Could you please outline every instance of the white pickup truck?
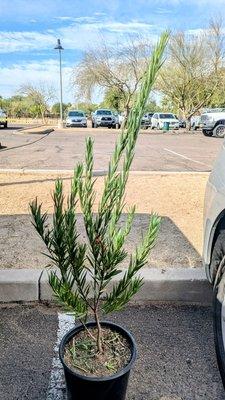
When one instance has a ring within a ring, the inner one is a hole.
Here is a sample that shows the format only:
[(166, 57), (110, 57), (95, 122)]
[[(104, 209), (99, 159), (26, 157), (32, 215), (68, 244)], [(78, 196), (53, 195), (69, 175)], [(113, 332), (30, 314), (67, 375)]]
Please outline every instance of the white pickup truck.
[(222, 138), (225, 136), (225, 109), (212, 109), (205, 112), (201, 115), (201, 119), (202, 131), (205, 136), (214, 136)]

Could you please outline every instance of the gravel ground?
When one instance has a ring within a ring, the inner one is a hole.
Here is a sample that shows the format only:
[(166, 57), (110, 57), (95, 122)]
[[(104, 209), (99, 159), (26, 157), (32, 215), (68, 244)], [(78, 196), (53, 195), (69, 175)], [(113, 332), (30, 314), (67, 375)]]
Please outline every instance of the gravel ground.
[[(154, 175), (131, 175), (128, 182), (126, 194), (127, 208), (133, 204), (137, 205), (137, 214), (133, 229), (128, 240), (127, 249), (132, 250), (134, 245), (141, 236), (142, 232), (147, 228), (149, 213), (153, 210), (163, 217), (161, 229), (157, 244), (149, 257), (149, 266), (162, 268), (171, 267), (194, 267), (201, 266), (202, 228), (204, 191), (208, 175), (207, 173), (197, 174), (180, 174), (173, 175), (164, 174)], [(52, 174), (9, 174), (0, 174), (1, 201), (0, 206), (0, 268), (39, 268), (45, 266), (46, 260), (40, 253), (44, 249), (30, 222), (28, 203), (37, 196), (42, 203), (45, 210), (51, 213), (52, 209), (51, 193), (56, 175)], [(96, 182), (97, 200), (102, 190), (104, 178), (100, 176)], [(69, 189), (70, 179), (68, 174), (64, 174), (65, 192)], [(81, 235), (85, 240), (85, 235), (81, 216), (77, 220), (81, 229)]]

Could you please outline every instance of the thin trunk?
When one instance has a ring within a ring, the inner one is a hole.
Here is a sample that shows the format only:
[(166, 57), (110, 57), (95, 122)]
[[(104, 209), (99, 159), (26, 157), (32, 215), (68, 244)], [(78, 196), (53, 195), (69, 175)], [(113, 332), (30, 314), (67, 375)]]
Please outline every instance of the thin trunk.
[(102, 331), (99, 319), (98, 312), (98, 308), (96, 308), (94, 312), (95, 319), (97, 327), (97, 342), (98, 352), (101, 354), (103, 352), (102, 341)]

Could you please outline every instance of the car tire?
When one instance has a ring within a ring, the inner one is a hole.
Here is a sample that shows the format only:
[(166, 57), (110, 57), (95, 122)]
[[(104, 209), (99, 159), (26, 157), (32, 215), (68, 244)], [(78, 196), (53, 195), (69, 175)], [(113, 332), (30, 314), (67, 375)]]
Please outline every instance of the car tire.
[(221, 226), (220, 230), (215, 242), (212, 253), (211, 260), (209, 268), (209, 277), (211, 282), (214, 283), (217, 273), (219, 267), (221, 262), (222, 261), (225, 254), (225, 225)]
[(116, 129), (116, 124), (112, 126), (112, 129)]
[(213, 131), (209, 131), (204, 129), (202, 131), (204, 136), (211, 137), (213, 136)]
[(219, 283), (214, 289), (213, 294), (213, 319), (214, 339), (217, 361), (221, 377), (222, 382), (225, 389), (225, 310), (224, 287), (224, 276)]
[(94, 123), (92, 121), (92, 128), (94, 128)]
[(8, 126), (6, 122), (4, 125), (5, 130), (6, 129), (7, 129)]
[(224, 138), (225, 134), (225, 125), (221, 124), (219, 124), (214, 128), (213, 133), (213, 135), (219, 138)]

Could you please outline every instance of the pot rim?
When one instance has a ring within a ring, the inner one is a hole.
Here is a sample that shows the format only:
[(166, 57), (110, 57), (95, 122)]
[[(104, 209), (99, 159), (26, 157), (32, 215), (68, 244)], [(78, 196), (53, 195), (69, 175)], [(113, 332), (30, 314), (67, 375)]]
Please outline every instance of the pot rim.
[[(117, 324), (110, 321), (100, 321), (101, 326), (106, 326), (113, 329), (114, 328), (120, 332), (125, 336), (128, 341), (130, 345), (131, 355), (129, 362), (115, 374), (108, 376), (97, 377), (93, 376), (86, 376), (74, 371), (65, 363), (64, 358), (64, 349), (69, 340), (83, 329), (83, 324), (74, 327), (64, 335), (60, 343), (59, 348), (59, 357), (62, 364), (65, 369), (72, 374), (77, 377), (86, 381), (110, 381), (120, 377), (125, 374), (129, 372), (132, 366), (136, 359), (137, 353), (136, 347), (136, 343), (133, 337), (130, 332), (120, 325)], [(93, 322), (87, 322), (86, 325), (88, 327), (92, 326), (96, 326), (96, 322), (92, 321)]]

